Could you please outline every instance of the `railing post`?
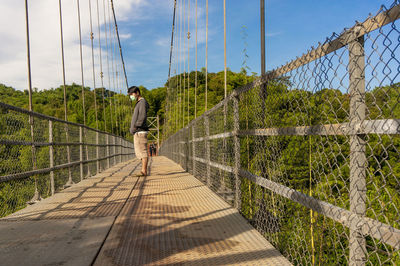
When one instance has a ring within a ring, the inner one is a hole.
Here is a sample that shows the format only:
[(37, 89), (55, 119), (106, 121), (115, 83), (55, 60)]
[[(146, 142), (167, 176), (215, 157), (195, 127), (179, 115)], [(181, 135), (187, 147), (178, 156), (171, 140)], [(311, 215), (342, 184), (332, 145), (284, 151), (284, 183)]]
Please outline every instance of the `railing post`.
[[(86, 159), (88, 162), (89, 158), (89, 151), (87, 143), (88, 143), (87, 137), (88, 139), (88, 134), (87, 134), (88, 132), (86, 127), (85, 126), (84, 133), (85, 133), (84, 136), (84, 141), (86, 145), (85, 146)], [(91, 175), (90, 164), (88, 163), (86, 163), (87, 169), (87, 177), (90, 177)]]
[(121, 150), (122, 147), (121, 146), (121, 138), (119, 135), (118, 140), (118, 153), (119, 163), (123, 162), (122, 161)]
[(183, 169), (183, 158), (182, 153), (183, 155), (183, 150), (182, 146), (183, 148), (182, 134), (183, 128), (182, 128), (179, 133), (178, 143), (179, 147), (179, 163), (182, 167)]
[[(68, 182), (64, 185), (64, 189), (65, 188), (72, 186), (74, 183), (72, 179), (72, 173), (70, 165), (68, 168)], [(69, 144), (68, 143), (67, 146), (67, 160), (68, 164), (71, 163), (71, 148)], [(66, 138), (66, 142), (69, 143), (70, 140), (69, 135), (69, 129), (68, 124), (65, 124)]]
[(106, 143), (107, 147), (106, 145), (107, 149), (106, 147), (107, 164), (107, 169), (110, 168), (110, 153), (109, 138), (109, 134), (106, 134)]
[[(51, 120), (49, 120), (49, 160), (49, 167), (52, 168), (54, 167), (54, 156), (53, 137), (53, 124)], [(50, 179), (51, 195), (54, 195), (55, 193), (54, 173), (54, 171), (53, 170), (51, 171), (50, 172)]]
[(118, 162), (118, 158), (117, 155), (118, 149), (116, 145), (117, 145), (117, 136), (114, 136), (113, 140), (114, 150), (114, 164), (115, 166)]
[(120, 162), (123, 162), (123, 139), (121, 135), (120, 140)]
[(122, 137), (120, 137), (120, 146), (121, 144), (120, 149), (120, 154), (121, 162), (124, 162), (124, 157), (123, 152), (124, 154), (124, 147), (123, 149), (124, 143), (124, 141)]
[(120, 154), (121, 162), (125, 161), (124, 160), (124, 154), (123, 156), (124, 150), (123, 145), (124, 147), (124, 142), (122, 137), (120, 137)]
[[(364, 36), (358, 38), (349, 44), (349, 75), (350, 81), (349, 85), (350, 101), (350, 125), (353, 129), (353, 133), (350, 137), (350, 211), (362, 217), (366, 215), (366, 167), (367, 167), (365, 135), (361, 134), (359, 125), (365, 118), (366, 107), (365, 100), (365, 68), (364, 45)], [(355, 230), (350, 229), (350, 252), (349, 265), (364, 265), (366, 261), (366, 241), (360, 229)], [(353, 225), (354, 227), (361, 228), (361, 224)]]
[(159, 131), (160, 125), (159, 121), (159, 117), (157, 114), (157, 145), (156, 154), (157, 156), (159, 152), (160, 142), (160, 138)]
[(189, 153), (190, 155), (189, 148), (189, 135), (190, 129), (188, 125), (187, 129), (184, 129), (184, 138), (185, 142), (184, 146), (185, 158), (185, 169), (188, 173), (189, 171)]
[(79, 144), (80, 158), (80, 178), (82, 182), (84, 174), (83, 165), (83, 129), (81, 125), (79, 128), (79, 138), (80, 146)]
[(204, 118), (205, 128), (206, 134), (205, 143), (206, 159), (205, 157), (206, 163), (206, 178), (207, 186), (210, 187), (211, 187), (211, 178), (210, 155), (210, 150), (209, 135), (209, 119), (208, 115), (205, 115)]
[(127, 140), (123, 139), (123, 154), (124, 162), (127, 160), (126, 155), (126, 141)]
[(97, 174), (100, 173), (100, 169), (99, 154), (99, 133), (100, 132), (96, 131), (96, 168)]
[(115, 146), (115, 137), (113, 134), (112, 139), (112, 148), (113, 148), (112, 152), (113, 150), (112, 154), (113, 162), (113, 166), (116, 165), (116, 161), (115, 154), (116, 151)]
[(193, 176), (197, 177), (196, 176), (195, 172), (196, 166), (196, 154), (195, 149), (196, 151), (195, 146), (195, 125), (193, 125), (192, 128), (192, 172)]
[(235, 182), (235, 208), (239, 210), (240, 212), (241, 206), (241, 184), (239, 172), (240, 166), (240, 145), (239, 132), (240, 128), (239, 105), (239, 96), (237, 95), (236, 94), (234, 98), (233, 96), (234, 110), (234, 154), (235, 164), (234, 168)]

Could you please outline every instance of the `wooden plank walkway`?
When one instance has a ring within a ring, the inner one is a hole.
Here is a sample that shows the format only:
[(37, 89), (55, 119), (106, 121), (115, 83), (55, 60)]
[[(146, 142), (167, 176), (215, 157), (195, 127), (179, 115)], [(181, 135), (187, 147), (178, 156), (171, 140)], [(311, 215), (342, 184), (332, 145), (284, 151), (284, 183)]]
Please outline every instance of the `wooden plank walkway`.
[(137, 159), (116, 166), (94, 177), (83, 181), (52, 197), (0, 220), (0, 261), (6, 265), (188, 265), (291, 265), (288, 261), (275, 249), (234, 209), (199, 181), (176, 164), (165, 157), (153, 157), (149, 176), (138, 178), (132, 175), (140, 170)]

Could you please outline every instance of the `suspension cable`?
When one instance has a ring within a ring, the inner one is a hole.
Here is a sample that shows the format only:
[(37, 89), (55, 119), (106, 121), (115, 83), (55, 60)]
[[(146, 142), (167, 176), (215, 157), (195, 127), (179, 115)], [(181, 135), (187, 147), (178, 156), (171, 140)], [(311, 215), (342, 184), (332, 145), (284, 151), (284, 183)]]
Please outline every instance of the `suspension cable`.
[(190, 0), (188, 0), (188, 15), (187, 20), (188, 18), (187, 27), (187, 47), (188, 65), (188, 83), (187, 87), (188, 93), (187, 103), (188, 113), (188, 124), (190, 121), (190, 55), (189, 57), (190, 51), (189, 41), (190, 39)]
[(82, 43), (81, 24), (80, 5), (80, 0), (77, 0), (77, 10), (79, 31), (80, 55), (80, 61), (81, 75), (82, 93), (82, 100), (83, 114), (83, 118), (84, 124), (86, 127), (86, 119), (85, 100), (84, 81), (84, 75), (83, 58)]
[(100, 75), (102, 91), (102, 97), (103, 113), (104, 127), (104, 131), (107, 131), (107, 122), (105, 108), (105, 101), (104, 97), (105, 91), (104, 86), (103, 75), (102, 56), (101, 36), (100, 25), (99, 3), (99, 2), (100, 1), (96, 0), (97, 14), (97, 19), (98, 33), (99, 55), (100, 71)]
[(61, 0), (59, 0), (59, 10), (60, 28), (60, 36), (61, 50), (62, 68), (63, 85), (64, 99), (64, 117), (65, 121), (69, 121), (67, 119), (67, 103), (66, 90), (65, 71), (64, 51), (63, 33), (62, 16)]
[(170, 52), (169, 66), (168, 77), (167, 98), (167, 107), (168, 109), (166, 113), (168, 114), (168, 120), (167, 124), (170, 124), (169, 120), (171, 116), (170, 114), (171, 110), (171, 88), (170, 84), (171, 72), (171, 67), (173, 50), (174, 38), (175, 21), (176, 9), (176, 0), (174, 0), (173, 22), (172, 25), (171, 41)]
[(123, 68), (123, 69), (125, 80), (127, 90), (129, 88), (128, 83), (125, 67), (122, 51), (122, 49), (119, 35), (117, 23), (114, 7), (113, 0), (111, 0), (111, 7), (114, 20), (116, 36), (118, 41), (119, 49), (119, 51)]
[[(27, 57), (28, 79), (29, 97), (28, 95), (29, 107), (29, 111), (33, 111), (32, 92), (31, 66), (30, 53), (30, 47), (29, 24), (29, 17), (28, 15), (29, 11), (28, 4), (27, 0), (25, 0), (25, 4), (26, 34)], [(35, 145), (31, 145), (32, 162), (33, 170), (37, 170), (36, 155), (36, 149)], [(32, 144), (34, 141), (34, 117), (30, 114), (29, 118), (31, 138)], [(35, 193), (33, 199), (32, 197), (32, 201), (39, 200), (40, 200), (40, 193), (39, 195), (37, 177), (35, 174), (34, 178), (35, 186)]]
[(223, 1), (224, 9), (224, 98), (228, 97), (227, 96), (227, 62), (226, 45), (226, 0)]
[(28, 4), (27, 0), (25, 0), (25, 5), (26, 25), (26, 36), (27, 56), (27, 61), (28, 75), (29, 103), (29, 111), (33, 111), (32, 96), (32, 88), (31, 69), (30, 49), (30, 45), (29, 26), (28, 8)]
[(206, 49), (205, 54), (206, 52), (205, 65), (205, 71), (206, 69), (205, 78), (205, 111), (207, 111), (207, 107), (208, 91), (208, 0), (206, 0)]
[(186, 47), (186, 39), (184, 35), (185, 35), (186, 27), (185, 19), (186, 17), (186, 0), (183, 0), (183, 18), (182, 16), (183, 24), (183, 48), (182, 52), (183, 56), (183, 98), (182, 109), (182, 127), (186, 126), (185, 125), (185, 110), (186, 92), (186, 55), (185, 51)]
[[(180, 124), (180, 119), (182, 112), (181, 114), (182, 107), (181, 109), (182, 101), (182, 59), (181, 61), (182, 57), (182, 12), (183, 0), (181, 0), (180, 11), (180, 16), (179, 21), (180, 19), (180, 26), (179, 24), (180, 29), (179, 38), (179, 72), (178, 70), (179, 74), (179, 116), (178, 125), (181, 125)], [(177, 126), (179, 127), (181, 126)]]
[[(108, 32), (108, 26), (107, 28), (108, 22), (106, 18), (106, 15), (105, 0), (103, 0), (103, 7), (104, 23), (104, 27), (106, 46), (106, 55), (107, 67), (108, 87), (108, 91), (112, 90), (111, 89), (110, 66), (109, 61), (108, 36), (107, 38)], [(114, 131), (113, 121), (112, 110), (112, 100), (108, 92), (108, 96), (110, 108), (110, 118), (111, 132), (113, 135)]]
[[(78, 24), (79, 40), (80, 46), (79, 44), (80, 52), (80, 60), (81, 74), (82, 94), (82, 98), (83, 118), (84, 124), (86, 127), (86, 111), (85, 94), (84, 69), (83, 60), (82, 39), (81, 23), (80, 4), (80, 0), (77, 0), (77, 6)], [(88, 147), (89, 146), (85, 145), (85, 150), (86, 160), (89, 160), (89, 156)], [(90, 175), (90, 168), (88, 164), (87, 166), (87, 173), (89, 177)], [(86, 133), (87, 129), (85, 128), (83, 132), (83, 133), (86, 139)]]
[(93, 83), (94, 104), (95, 108), (95, 109), (96, 129), (98, 130), (99, 129), (98, 124), (97, 104), (97, 102), (96, 85), (95, 72), (94, 53), (94, 46), (93, 41), (94, 37), (92, 23), (92, 15), (91, 0), (89, 0), (89, 5), (90, 23), (90, 31), (91, 47), (92, 65)]
[(110, 50), (112, 64), (112, 74), (114, 93), (113, 97), (114, 105), (114, 110), (115, 122), (116, 134), (120, 136), (119, 131), (120, 127), (118, 125), (118, 116), (116, 99), (117, 95), (116, 78), (116, 74), (114, 66), (115, 66), (114, 50), (114, 40), (113, 40), (111, 32), (112, 32), (111, 27), (112, 29), (111, 22), (111, 9), (110, 7), (111, 3), (109, 3), (108, 6), (109, 27)]
[[(64, 117), (65, 121), (68, 121), (67, 110), (67, 103), (65, 73), (64, 49), (63, 32), (62, 15), (62, 11), (61, 0), (59, 0), (59, 9), (60, 29), (60, 37), (61, 47), (62, 67), (63, 84), (64, 100)], [(68, 167), (68, 171), (69, 175), (68, 183), (65, 185), (69, 185), (73, 184), (72, 177), (71, 169), (72, 168)], [(71, 162), (71, 158), (70, 147), (71, 146), (67, 145), (67, 160), (69, 164)], [(68, 125), (65, 125), (66, 141), (69, 142), (69, 138)]]
[[(179, 20), (180, 16), (177, 20), (178, 25), (177, 28), (176, 34), (176, 38), (178, 41), (176, 52), (176, 56), (175, 73), (176, 80), (175, 97), (176, 102), (175, 109), (175, 130), (178, 131), (179, 126), (178, 126), (179, 106), (179, 78), (181, 77), (178, 77), (179, 69), (179, 63), (180, 65), (179, 59), (180, 59), (179, 55), (180, 47), (180, 41), (179, 34), (178, 34), (180, 26)], [(179, 10), (177, 13), (178, 17), (179, 15)], [(179, 7), (180, 9), (180, 4)]]
[(196, 66), (195, 71), (196, 69), (195, 76), (195, 90), (194, 95), (195, 99), (194, 104), (194, 117), (196, 120), (197, 116), (197, 90), (198, 66), (198, 56), (197, 52), (198, 44), (198, 35), (197, 37), (198, 31), (198, 14), (197, 9), (198, 5), (197, 0), (196, 0), (195, 17), (195, 21), (196, 25), (195, 26), (195, 37), (196, 41), (195, 48), (195, 64)]

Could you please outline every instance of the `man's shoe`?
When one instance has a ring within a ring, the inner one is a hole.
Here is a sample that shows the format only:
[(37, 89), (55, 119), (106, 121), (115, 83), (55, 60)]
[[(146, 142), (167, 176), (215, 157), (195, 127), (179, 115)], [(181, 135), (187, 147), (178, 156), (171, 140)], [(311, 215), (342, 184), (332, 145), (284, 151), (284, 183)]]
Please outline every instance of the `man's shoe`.
[(142, 172), (139, 173), (138, 173), (134, 176), (139, 177), (143, 177), (148, 175)]

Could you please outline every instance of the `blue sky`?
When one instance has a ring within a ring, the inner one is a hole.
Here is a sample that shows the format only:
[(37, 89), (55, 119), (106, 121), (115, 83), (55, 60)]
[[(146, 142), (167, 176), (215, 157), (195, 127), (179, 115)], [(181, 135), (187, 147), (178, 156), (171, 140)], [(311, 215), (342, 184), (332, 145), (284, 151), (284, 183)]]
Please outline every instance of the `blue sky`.
[[(322, 42), (334, 32), (341, 33), (344, 28), (353, 26), (356, 20), (364, 21), (371, 12), (374, 16), (383, 4), (389, 9), (394, 0), (266, 0), (266, 48), (267, 70), (273, 69), (301, 55), (313, 46), (317, 46), (318, 42)], [(114, 0), (128, 78), (130, 85), (142, 85), (150, 89), (164, 85), (167, 79), (173, 7), (173, 0)], [(33, 88), (46, 89), (61, 86), (62, 78), (58, 1), (50, 0), (29, 1), (29, 7), (32, 77)], [(2, 40), (0, 52), (0, 82), (21, 90), (27, 89), (26, 41), (25, 36), (25, 10), (23, 1), (6, 0), (0, 2), (0, 8), (3, 12), (0, 18), (0, 40)], [(227, 64), (232, 71), (239, 71), (242, 66), (244, 44), (242, 31), (245, 25), (247, 36), (247, 64), (251, 71), (260, 73), (260, 35), (259, 0), (227, 0)], [(81, 85), (81, 73), (79, 61), (79, 44), (76, 1), (67, 1), (62, 1), (63, 14), (66, 79), (67, 84), (76, 83)], [(209, 72), (223, 71), (223, 0), (209, 0)], [(92, 0), (93, 23), (95, 40), (94, 44), (96, 85), (92, 79), (89, 16), (88, 0), (80, 0), (81, 6), (84, 68), (85, 85), (92, 87), (100, 85), (99, 51), (96, 12), (96, 1)], [(205, 66), (205, 0), (198, 0), (198, 70)], [(190, 17), (190, 69), (195, 70), (195, 29), (195, 0), (178, 0), (179, 3), (190, 1), (191, 8)], [(106, 61), (107, 53), (105, 48), (104, 23), (100, 19), (102, 48), (103, 71), (107, 77)], [(109, 85), (106, 77), (104, 81), (106, 87), (118, 91), (125, 87)], [(100, 7), (100, 17), (103, 13), (102, 3), (109, 0), (98, 0)], [(176, 38), (174, 48), (178, 47)], [(124, 82), (119, 80), (120, 86)]]
[[(344, 28), (353, 26), (356, 20), (364, 21), (371, 12), (374, 16), (382, 4), (389, 8), (393, 1), (389, 0), (338, 0), (334, 1), (322, 0), (305, 0), (301, 1), (287, 0), (266, 0), (266, 46), (267, 70), (273, 69), (301, 55), (313, 46), (317, 46), (318, 42), (322, 42), (334, 32), (338, 33), (342, 32)], [(122, 41), (130, 84), (142, 85), (150, 89), (163, 85), (167, 78), (168, 70), (169, 48), (173, 7), (171, 0), (170, 5), (159, 8), (153, 5), (144, 7), (141, 11), (146, 13), (146, 17), (132, 21), (124, 20), (120, 22), (121, 33), (129, 33), (132, 37)], [(242, 65), (244, 44), (243, 37), (243, 26), (246, 26), (247, 38), (247, 51), (248, 57), (247, 64), (253, 72), (260, 73), (260, 34), (259, 1), (255, 0), (248, 1), (232, 0), (227, 0), (227, 66), (234, 71), (239, 71)], [(209, 72), (219, 71), (223, 69), (223, 0), (209, 0)], [(198, 40), (198, 69), (205, 66), (205, 0), (198, 0), (198, 19), (199, 26)], [(194, 11), (192, 9), (190, 21), (191, 34), (190, 65), (191, 70), (195, 69), (194, 58), (195, 54), (194, 43)], [(195, 0), (191, 0), (191, 9), (195, 8)]]

